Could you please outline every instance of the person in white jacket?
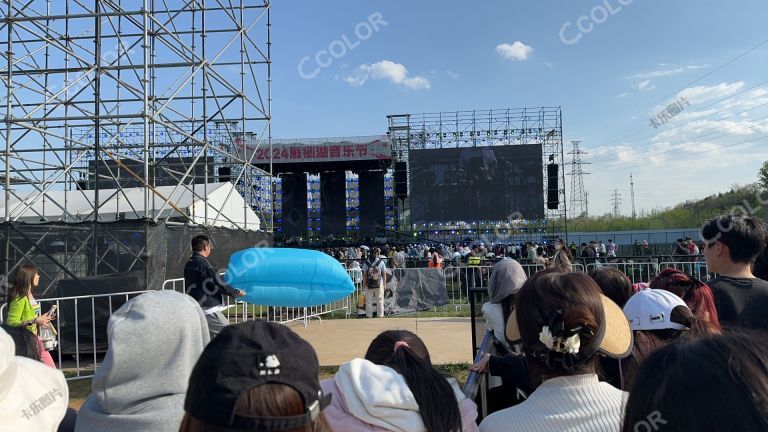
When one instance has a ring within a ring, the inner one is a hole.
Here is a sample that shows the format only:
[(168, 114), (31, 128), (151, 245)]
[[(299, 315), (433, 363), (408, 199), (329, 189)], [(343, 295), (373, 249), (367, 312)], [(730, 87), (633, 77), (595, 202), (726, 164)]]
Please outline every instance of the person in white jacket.
[(320, 382), (324, 394), (333, 394), (331, 405), (324, 412), (325, 419), (334, 432), (386, 431), (409, 432), (430, 432), (453, 431), (474, 432), (479, 430), (476, 423), (477, 407), (474, 402), (464, 396), (455, 380), (450, 381), (441, 375), (431, 364), (428, 351), (422, 340), (412, 333), (404, 330), (390, 330), (382, 333), (372, 341), (364, 359), (355, 359), (342, 364), (334, 377)]

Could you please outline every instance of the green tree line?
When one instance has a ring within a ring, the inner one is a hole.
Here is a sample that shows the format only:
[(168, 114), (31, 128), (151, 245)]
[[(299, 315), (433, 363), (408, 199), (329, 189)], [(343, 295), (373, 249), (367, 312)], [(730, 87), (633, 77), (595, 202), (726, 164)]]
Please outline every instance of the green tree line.
[(568, 221), (568, 230), (574, 232), (668, 229), (679, 228), (692, 228), (701, 226), (704, 221), (719, 215), (731, 213), (747, 213), (768, 221), (768, 161), (760, 171), (760, 182), (743, 186), (733, 186), (729, 191), (708, 196), (700, 200), (687, 201), (671, 208), (653, 211), (649, 214), (634, 218), (626, 216), (616, 217), (610, 215), (583, 217), (575, 218)]

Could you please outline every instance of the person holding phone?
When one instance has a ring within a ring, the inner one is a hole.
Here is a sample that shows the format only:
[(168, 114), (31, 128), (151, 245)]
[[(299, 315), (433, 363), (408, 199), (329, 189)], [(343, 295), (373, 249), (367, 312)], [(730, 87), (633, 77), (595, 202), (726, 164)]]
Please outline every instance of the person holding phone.
[(14, 276), (8, 289), (8, 316), (7, 323), (12, 326), (24, 326), (36, 336), (40, 353), (41, 361), (47, 365), (55, 368), (55, 364), (49, 352), (44, 349), (42, 342), (38, 336), (38, 328), (53, 325), (49, 322), (56, 317), (54, 309), (45, 314), (41, 314), (41, 307), (33, 295), (34, 288), (38, 286), (40, 278), (35, 264), (24, 264), (19, 267)]

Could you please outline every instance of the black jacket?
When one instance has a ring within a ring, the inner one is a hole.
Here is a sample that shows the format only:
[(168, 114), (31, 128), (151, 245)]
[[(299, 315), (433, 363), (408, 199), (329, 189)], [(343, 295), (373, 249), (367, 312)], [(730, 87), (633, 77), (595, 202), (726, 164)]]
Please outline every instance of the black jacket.
[(224, 295), (234, 297), (238, 297), (239, 291), (225, 283), (219, 275), (217, 270), (210, 264), (206, 258), (195, 252), (185, 265), (184, 274), (186, 292), (198, 301), (203, 309), (218, 306), (224, 303)]

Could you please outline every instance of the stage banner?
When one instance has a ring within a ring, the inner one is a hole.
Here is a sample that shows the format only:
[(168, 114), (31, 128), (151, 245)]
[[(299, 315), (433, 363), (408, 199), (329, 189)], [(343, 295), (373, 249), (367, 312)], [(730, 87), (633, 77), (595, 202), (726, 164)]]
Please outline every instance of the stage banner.
[(388, 136), (378, 136), (347, 138), (339, 138), (338, 141), (310, 139), (306, 140), (279, 140), (273, 139), (271, 153), (268, 144), (264, 139), (259, 143), (258, 137), (246, 135), (244, 140), (242, 136), (235, 139), (234, 144), (241, 153), (244, 147), (248, 154), (246, 158), (250, 158), (250, 152), (256, 151), (252, 161), (255, 165), (269, 163), (271, 154), (273, 163), (338, 162), (376, 160), (389, 160), (393, 157)]
[(388, 280), (385, 292), (385, 315), (394, 315), (431, 309), (431, 308), (448, 304), (448, 297), (445, 278), (443, 270), (434, 268), (418, 268), (416, 269), (388, 269)]

